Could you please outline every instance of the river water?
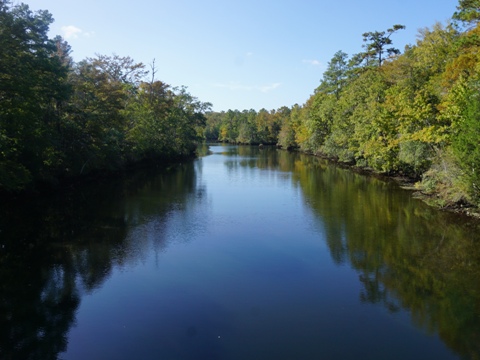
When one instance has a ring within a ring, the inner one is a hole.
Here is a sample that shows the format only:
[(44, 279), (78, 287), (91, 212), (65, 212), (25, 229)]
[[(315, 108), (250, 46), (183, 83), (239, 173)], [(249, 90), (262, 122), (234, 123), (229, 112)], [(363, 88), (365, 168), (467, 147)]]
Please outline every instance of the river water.
[(3, 202), (0, 206), (0, 359), (378, 359), (480, 359), (480, 241), (478, 222), (429, 208), (393, 183), (352, 173), (314, 157), (267, 148), (213, 145), (205, 155), (167, 170), (140, 171), (105, 182), (93, 183), (41, 199)]

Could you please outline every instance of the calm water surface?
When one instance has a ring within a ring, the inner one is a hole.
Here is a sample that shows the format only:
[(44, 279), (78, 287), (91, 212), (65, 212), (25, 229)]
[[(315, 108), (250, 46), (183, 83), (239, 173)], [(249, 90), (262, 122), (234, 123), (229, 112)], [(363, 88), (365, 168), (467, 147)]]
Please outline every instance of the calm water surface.
[(0, 205), (0, 359), (428, 359), (480, 359), (480, 243), (477, 223), (429, 208), (393, 184), (358, 175), (315, 158), (271, 149), (229, 146), (210, 146), (210, 154), (167, 171), (142, 171), (105, 184), (95, 184), (50, 198), (33, 200), (26, 204), (11, 202)]

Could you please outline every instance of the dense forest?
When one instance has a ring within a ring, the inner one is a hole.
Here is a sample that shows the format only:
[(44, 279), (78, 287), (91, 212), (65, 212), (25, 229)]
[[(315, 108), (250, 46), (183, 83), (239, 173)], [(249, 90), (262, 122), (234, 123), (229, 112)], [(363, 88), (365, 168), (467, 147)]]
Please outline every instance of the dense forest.
[(416, 44), (407, 46), (402, 53), (392, 45), (395, 33), (404, 29), (404, 25), (395, 25), (385, 31), (363, 33), (363, 52), (350, 56), (341, 50), (334, 54), (318, 86), (305, 104), (273, 110), (234, 110), (207, 114), (206, 139), (249, 144), (276, 144), (285, 149), (296, 149), (387, 174), (401, 174), (417, 181), (417, 185), (424, 193), (439, 194), (438, 203), (442, 206), (465, 202), (479, 206), (480, 200), (480, 0), (460, 0), (451, 22), (445, 25), (439, 23), (419, 31)]
[(47, 10), (32, 12), (26, 4), (14, 5), (8, 0), (0, 0), (0, 191), (16, 191), (33, 187), (40, 183), (55, 184), (62, 180), (101, 171), (121, 169), (130, 164), (153, 159), (168, 161), (191, 155), (202, 135), (205, 118), (204, 114), (211, 104), (201, 102), (187, 92), (184, 87), (175, 88), (156, 79), (154, 61), (148, 72), (146, 66), (128, 57), (98, 55), (75, 63), (70, 55), (71, 49), (68, 43), (58, 36), (51, 40), (47, 34), (53, 18)]
[(395, 33), (404, 29), (403, 24), (384, 30), (363, 33), (363, 52), (350, 56), (341, 50), (334, 54), (318, 86), (304, 104), (272, 110), (232, 110), (220, 112), (209, 112), (211, 104), (202, 102), (188, 93), (185, 87), (174, 87), (157, 80), (154, 60), (148, 68), (128, 57), (98, 55), (78, 62), (73, 61), (69, 44), (59, 36), (51, 39), (46, 35), (54, 18), (47, 10), (32, 12), (26, 4), (14, 5), (8, 0), (0, 0), (0, 191), (17, 191), (32, 187), (40, 183), (55, 184), (64, 179), (101, 171), (121, 169), (128, 165), (151, 159), (173, 160), (192, 155), (199, 141), (208, 140), (247, 144), (275, 144), (285, 149), (294, 149), (331, 158), (338, 161), (384, 173), (404, 175), (416, 180), (423, 193), (439, 194), (439, 203), (444, 206), (464, 202), (480, 206), (480, 0), (460, 0), (451, 21), (420, 30), (415, 44), (406, 46), (403, 52), (393, 46)]

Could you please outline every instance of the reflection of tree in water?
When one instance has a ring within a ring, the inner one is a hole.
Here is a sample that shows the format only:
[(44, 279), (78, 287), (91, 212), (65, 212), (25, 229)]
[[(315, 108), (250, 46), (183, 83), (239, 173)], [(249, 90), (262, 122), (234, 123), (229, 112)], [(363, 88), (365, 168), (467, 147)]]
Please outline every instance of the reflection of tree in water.
[(471, 223), (452, 214), (440, 213), (412, 199), (410, 194), (392, 190), (393, 185), (368, 177), (358, 176), (350, 171), (326, 165), (321, 160), (312, 158), (306, 161), (296, 163), (294, 180), (300, 183), (307, 202), (318, 216), (327, 237), (327, 243), (334, 261), (339, 264), (347, 260), (359, 273), (359, 279), (363, 285), (360, 301), (382, 304), (393, 313), (403, 307), (410, 312), (414, 323), (432, 333), (438, 332), (445, 343), (462, 356), (474, 359), (480, 358), (480, 271), (480, 239), (478, 235), (479, 224)]
[(79, 303), (78, 294), (75, 290), (75, 281), (59, 267), (52, 266), (48, 267), (39, 266), (40, 260), (36, 257), (45, 257), (49, 255), (41, 252), (35, 254), (31, 252), (27, 257), (21, 259), (15, 256), (5, 259), (2, 255), (2, 261), (0, 273), (0, 312), (2, 316), (0, 328), (0, 358), (5, 359), (55, 359), (57, 354), (66, 347), (66, 333), (74, 322), (74, 312)]
[(351, 171), (330, 165), (324, 160), (311, 156), (277, 150), (271, 147), (262, 148), (241, 146), (237, 148), (229, 148), (229, 154), (242, 156), (226, 163), (226, 167), (258, 168), (266, 170), (277, 170), (275, 176), (292, 172), (293, 186), (300, 185), (307, 203), (317, 215), (318, 224), (322, 229), (333, 260), (338, 265), (349, 262), (358, 272), (363, 288), (359, 296), (362, 302), (381, 304), (391, 312), (396, 312), (402, 309), (409, 311), (415, 324), (431, 333), (438, 333), (446, 344), (463, 357), (480, 360), (480, 225), (460, 218), (453, 214), (441, 213), (412, 198), (410, 193), (398, 191), (396, 185), (370, 177), (360, 176)]
[[(179, 208), (187, 206), (188, 198), (201, 196), (201, 191), (197, 191), (193, 163), (187, 163), (169, 172), (138, 171), (124, 178), (106, 182), (102, 185), (83, 186), (72, 192), (66, 191), (46, 199), (14, 200), (5, 202), (0, 208), (0, 359), (56, 359), (58, 354), (66, 350), (68, 330), (75, 324), (75, 314), (83, 294), (101, 286), (109, 276), (113, 268), (134, 261), (147, 249), (131, 249), (138, 246), (127, 236), (129, 226), (139, 224), (154, 216), (160, 218), (170, 211), (172, 206)], [(156, 247), (166, 247), (165, 240), (161, 238), (162, 229), (157, 229), (159, 234), (156, 240)], [(160, 226), (166, 226), (165, 222), (159, 221)]]
[(255, 169), (268, 170), (275, 170), (271, 172), (273, 176), (281, 176), (286, 173), (290, 174), (295, 166), (295, 162), (304, 157), (297, 153), (292, 153), (277, 150), (275, 146), (266, 146), (262, 148), (255, 146), (242, 145), (236, 146), (227, 145), (225, 147), (229, 150), (223, 153), (229, 155), (232, 159), (224, 161), (224, 163), (228, 170), (233, 176), (237, 176), (236, 172), (239, 168), (251, 170), (251, 175), (255, 174)]

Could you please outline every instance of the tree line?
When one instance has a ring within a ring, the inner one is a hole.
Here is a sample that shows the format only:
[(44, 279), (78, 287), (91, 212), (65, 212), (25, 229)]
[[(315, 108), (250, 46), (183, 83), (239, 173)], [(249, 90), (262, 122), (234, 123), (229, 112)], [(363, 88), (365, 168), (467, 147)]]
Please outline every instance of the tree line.
[(98, 171), (120, 169), (129, 164), (150, 159), (171, 160), (191, 155), (202, 138), (205, 119), (204, 113), (211, 105), (200, 101), (188, 93), (185, 87), (173, 87), (156, 79), (154, 61), (148, 70), (144, 64), (135, 62), (131, 57), (97, 55), (75, 63), (70, 55), (71, 47), (60, 35), (52, 39), (47, 36), (49, 26), (53, 21), (52, 15), (46, 10), (32, 12), (26, 4), (13, 5), (10, 0), (0, 0), (0, 191), (16, 191), (32, 187), (39, 183), (57, 183), (61, 180)]
[(392, 36), (406, 27), (397, 24), (385, 31), (363, 33), (363, 52), (350, 56), (341, 50), (334, 54), (318, 86), (305, 104), (273, 110), (247, 111), (230, 110), (225, 112), (207, 114), (205, 133), (207, 139), (250, 144), (271, 143), (286, 149), (295, 149), (332, 158), (340, 161), (390, 174), (402, 174), (417, 180), (417, 184), (424, 192), (441, 195), (440, 204), (445, 206), (463, 201), (479, 206), (480, 199), (480, 0), (460, 0), (451, 21), (445, 25), (440, 23), (420, 30), (415, 44), (406, 46), (402, 53), (392, 46)]
[(14, 5), (8, 0), (0, 0), (0, 190), (14, 191), (25, 189), (41, 182), (56, 183), (61, 180), (98, 171), (119, 169), (131, 163), (158, 158), (169, 160), (191, 155), (201, 139), (250, 144), (276, 144), (284, 148), (324, 155), (339, 161), (391, 174), (403, 174), (418, 180), (423, 191), (440, 194), (445, 205), (461, 201), (480, 205), (480, 26), (480, 0), (460, 0), (451, 22), (445, 25), (439, 23), (419, 31), (417, 44), (406, 46), (402, 53), (392, 45), (392, 38), (404, 25), (395, 25), (385, 31), (363, 33), (363, 52), (350, 56), (341, 50), (334, 54), (318, 86), (304, 104), (272, 110), (232, 110), (221, 112), (208, 112), (211, 104), (202, 102), (188, 93), (185, 87), (174, 87), (157, 80), (154, 62), (149, 68), (129, 57), (97, 55), (75, 63), (70, 55), (72, 49), (62, 37), (49, 38), (47, 33), (53, 18), (47, 10), (32, 12), (26, 4)]

